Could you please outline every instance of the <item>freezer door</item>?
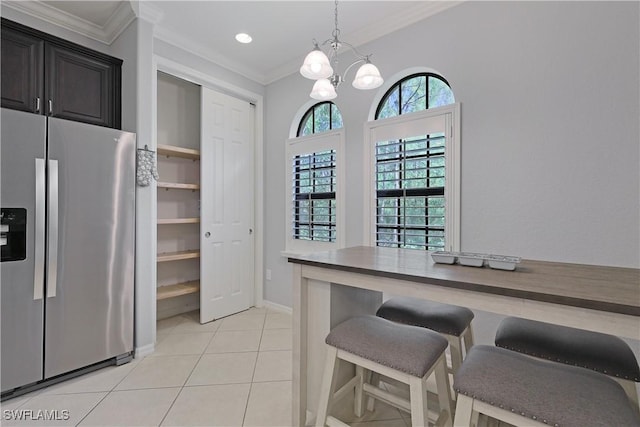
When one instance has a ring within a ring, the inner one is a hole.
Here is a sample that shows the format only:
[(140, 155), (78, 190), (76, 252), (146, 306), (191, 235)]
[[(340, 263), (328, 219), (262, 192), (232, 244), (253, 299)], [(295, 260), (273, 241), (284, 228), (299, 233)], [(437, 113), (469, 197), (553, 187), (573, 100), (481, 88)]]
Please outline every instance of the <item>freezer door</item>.
[(0, 359), (1, 368), (0, 377), (2, 392), (43, 379), (43, 301), (42, 296), (44, 265), (44, 233), (45, 147), (46, 117), (24, 112), (2, 109), (1, 121), (0, 155), (1, 159), (0, 222), (0, 242), (2, 246), (2, 260), (0, 264), (1, 336)]
[(49, 169), (48, 239), (45, 335), (45, 379), (50, 377), (117, 356), (133, 349), (133, 312), (135, 208), (135, 134), (58, 119), (50, 118), (48, 131)]

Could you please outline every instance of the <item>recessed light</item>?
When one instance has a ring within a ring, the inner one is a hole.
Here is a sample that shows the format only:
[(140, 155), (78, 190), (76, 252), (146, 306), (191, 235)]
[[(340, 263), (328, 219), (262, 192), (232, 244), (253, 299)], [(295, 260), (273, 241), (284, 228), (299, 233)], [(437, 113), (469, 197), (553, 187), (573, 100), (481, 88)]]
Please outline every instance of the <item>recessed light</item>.
[(252, 37), (249, 35), (245, 33), (238, 33), (237, 35), (236, 33), (235, 39), (239, 42), (245, 44), (249, 43), (252, 41)]

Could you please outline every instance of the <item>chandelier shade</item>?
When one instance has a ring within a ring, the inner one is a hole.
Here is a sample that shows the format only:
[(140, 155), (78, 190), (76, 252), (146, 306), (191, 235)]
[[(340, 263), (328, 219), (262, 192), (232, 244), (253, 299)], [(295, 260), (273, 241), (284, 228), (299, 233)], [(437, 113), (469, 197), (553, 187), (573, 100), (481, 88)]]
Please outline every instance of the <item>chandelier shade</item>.
[(314, 85), (310, 94), (311, 98), (323, 101), (331, 100), (336, 98), (337, 94), (333, 85), (328, 79), (324, 78), (316, 81)]
[(333, 69), (326, 54), (322, 52), (316, 45), (316, 49), (312, 50), (305, 58), (304, 62), (300, 69), (300, 73), (306, 78), (316, 80), (326, 78), (333, 74)]
[(383, 82), (383, 78), (381, 76), (379, 71), (376, 66), (372, 64), (367, 62), (360, 67), (357, 72), (352, 84), (353, 87), (362, 90), (373, 89), (377, 88), (381, 86)]
[[(335, 0), (335, 27), (331, 38), (325, 41), (321, 46), (330, 45), (329, 53), (325, 54), (319, 47), (318, 42), (314, 41), (314, 49), (306, 55), (303, 65), (299, 68), (302, 76), (316, 81), (310, 94), (312, 98), (320, 100), (330, 100), (337, 97), (336, 89), (341, 84), (349, 70), (357, 64), (363, 63), (358, 70), (352, 84), (353, 88), (364, 90), (379, 88), (384, 81), (377, 67), (368, 60), (371, 55), (362, 55), (354, 46), (339, 39), (340, 30), (338, 28), (338, 1)], [(337, 71), (339, 49), (346, 47), (355, 55), (356, 60), (347, 67), (341, 76)]]

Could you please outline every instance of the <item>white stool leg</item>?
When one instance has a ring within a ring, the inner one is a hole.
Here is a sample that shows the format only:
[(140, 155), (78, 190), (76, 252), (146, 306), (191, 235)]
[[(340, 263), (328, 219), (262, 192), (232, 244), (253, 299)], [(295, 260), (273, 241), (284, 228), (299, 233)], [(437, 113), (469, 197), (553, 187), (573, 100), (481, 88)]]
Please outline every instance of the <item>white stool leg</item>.
[(325, 427), (327, 416), (329, 413), (331, 408), (332, 398), (338, 374), (337, 363), (337, 349), (331, 346), (327, 346), (325, 366), (320, 392), (316, 423), (316, 427)]
[(449, 349), (451, 357), (451, 368), (450, 373), (455, 374), (461, 366), (463, 357), (462, 350), (462, 336), (458, 337), (451, 335), (445, 335), (449, 343)]
[(453, 421), (453, 404), (451, 397), (448, 372), (447, 371), (446, 360), (443, 353), (435, 367), (434, 372), (437, 388), (440, 412), (447, 411), (447, 418), (443, 426), (451, 426)]
[(355, 386), (354, 407), (354, 412), (357, 417), (361, 417), (364, 415), (363, 398), (363, 387), (365, 374), (365, 370), (362, 366), (356, 365), (356, 377), (358, 378)]
[(420, 378), (411, 376), (409, 379), (410, 395), (411, 415), (412, 427), (423, 427), (427, 426), (428, 420), (427, 397), (426, 378)]
[(465, 353), (468, 353), (474, 344), (473, 331), (472, 333), (471, 325), (469, 325), (462, 335), (464, 337)]
[(472, 427), (471, 418), (472, 420), (473, 404), (473, 399), (465, 395), (459, 394), (456, 405), (456, 410), (455, 417), (453, 423), (453, 427)]
[[(371, 376), (369, 381), (368, 382), (375, 387), (380, 387), (380, 374), (376, 372), (371, 371)], [(375, 409), (375, 399), (369, 395), (367, 403), (367, 410), (373, 412)]]

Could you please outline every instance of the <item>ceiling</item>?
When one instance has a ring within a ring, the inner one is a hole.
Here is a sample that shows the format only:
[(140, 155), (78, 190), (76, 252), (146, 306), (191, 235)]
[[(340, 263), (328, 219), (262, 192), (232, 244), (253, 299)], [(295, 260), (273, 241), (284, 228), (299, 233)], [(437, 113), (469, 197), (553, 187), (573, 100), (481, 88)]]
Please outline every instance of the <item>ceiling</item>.
[[(267, 84), (296, 71), (308, 51), (313, 47), (312, 42), (314, 38), (321, 43), (330, 37), (334, 27), (334, 1), (182, 1), (148, 0), (130, 5), (128, 1), (2, 1), (5, 5), (52, 22), (107, 44), (111, 43), (126, 27), (141, 9), (156, 22), (155, 37), (199, 55), (262, 84)], [(390, 1), (349, 0), (338, 3), (338, 26), (341, 40), (358, 46), (460, 3), (456, 1)], [(253, 36), (253, 43), (246, 45), (240, 44), (233, 38), (237, 32), (245, 32)], [(375, 52), (362, 52), (373, 53), (372, 60), (375, 64)]]

